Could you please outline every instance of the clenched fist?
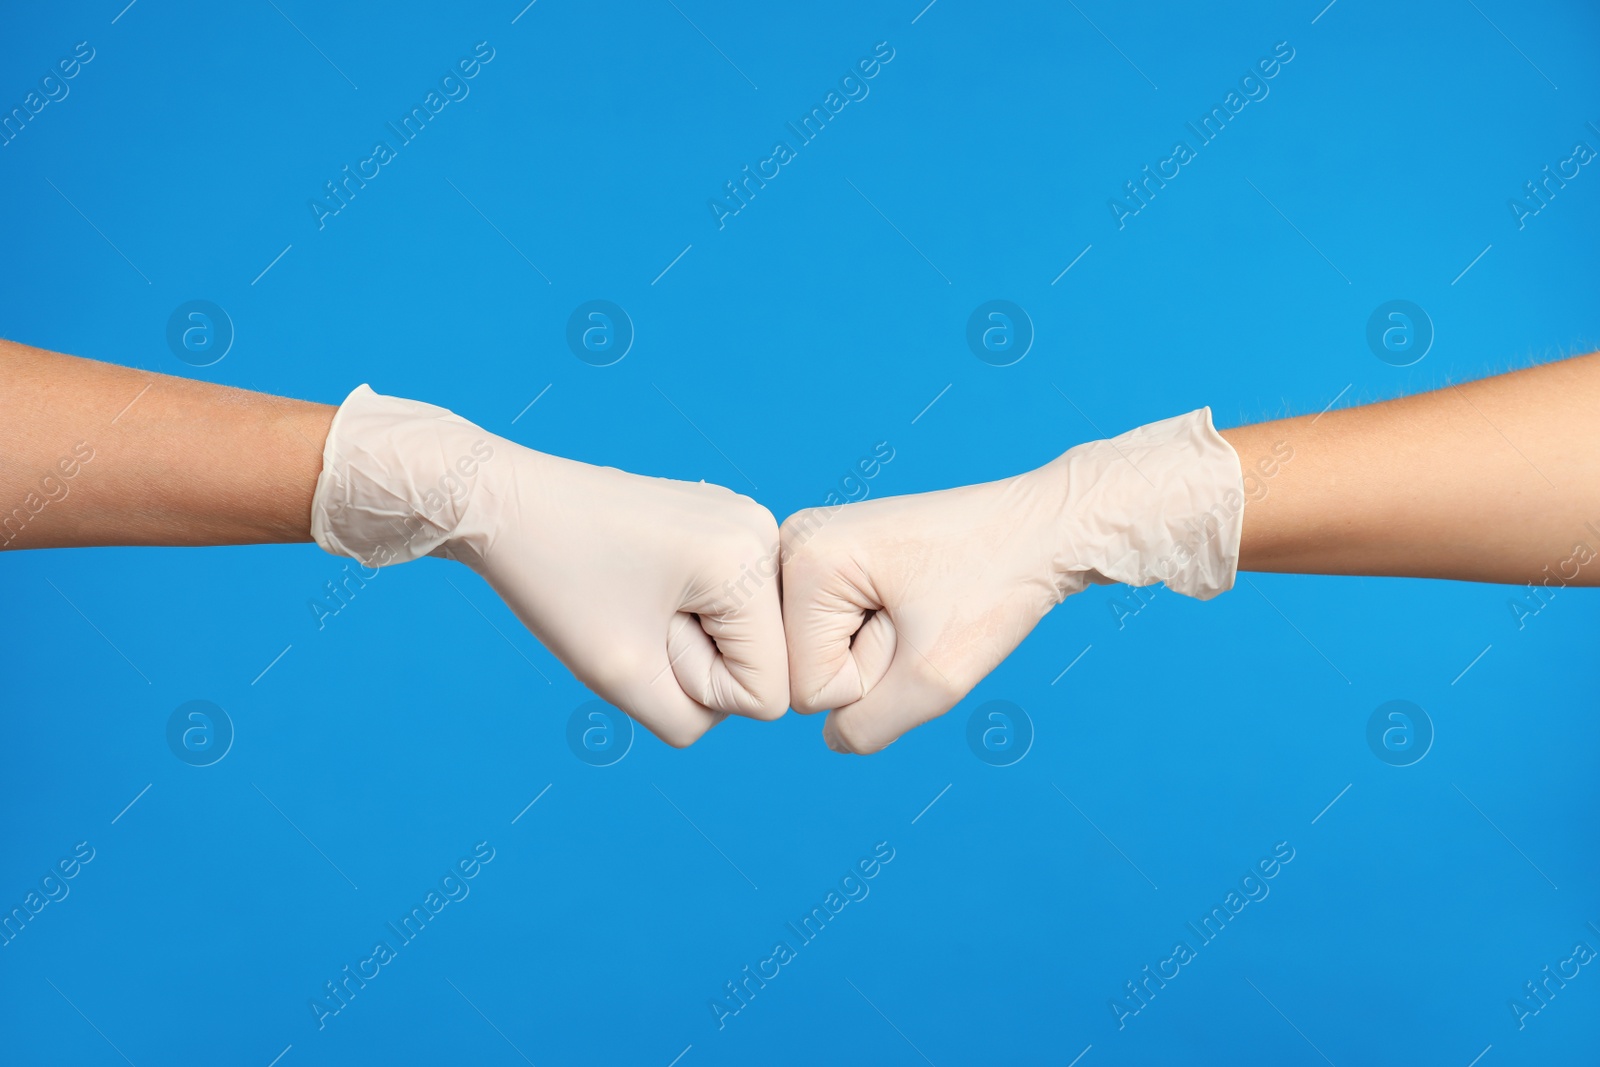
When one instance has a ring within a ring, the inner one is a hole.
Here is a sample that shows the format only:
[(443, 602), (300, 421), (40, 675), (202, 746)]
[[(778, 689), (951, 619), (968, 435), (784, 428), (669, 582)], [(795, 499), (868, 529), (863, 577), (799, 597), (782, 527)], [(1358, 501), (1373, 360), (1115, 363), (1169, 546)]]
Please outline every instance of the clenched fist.
[(775, 553), (777, 526), (768, 509), (721, 486), (646, 477), (541, 453), (494, 435), (433, 405), (379, 395), (362, 385), (340, 407), (329, 433), (313, 505), (312, 534), (324, 549), (377, 567), (433, 554), (461, 561), (481, 574), (524, 623), (581, 681), (673, 746), (687, 746), (729, 713), (774, 720), (788, 709), (787, 661), (776, 582), (749, 583), (747, 575)]
[(1209, 408), (1072, 449), (1046, 466), (1005, 480), (948, 490), (805, 511), (790, 517), (782, 526), (783, 608), (793, 708), (805, 714), (832, 708), (824, 730), (827, 743), (838, 752), (868, 753), (880, 750), (908, 730), (949, 710), (1012, 651), (1054, 605), (1091, 582), (1164, 583), (1181, 593), (1206, 599), (1231, 587), (1236, 569), (1244, 499), (1238, 457), (1211, 425)]

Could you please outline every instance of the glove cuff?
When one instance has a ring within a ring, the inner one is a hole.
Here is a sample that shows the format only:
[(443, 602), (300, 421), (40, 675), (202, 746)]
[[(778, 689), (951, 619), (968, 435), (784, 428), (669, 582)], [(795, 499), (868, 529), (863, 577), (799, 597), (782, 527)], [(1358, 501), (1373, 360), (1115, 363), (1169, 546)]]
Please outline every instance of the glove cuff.
[(1113, 438), (1077, 446), (1049, 466), (1063, 466), (1068, 497), (1062, 513), (1065, 548), (1057, 560), (1068, 583), (1088, 581), (1119, 582), (1140, 586), (1161, 582), (1177, 593), (1205, 600), (1231, 589), (1236, 577), (1245, 501), (1240, 463), (1232, 446), (1215, 430), (1208, 407), (1184, 415), (1148, 424)]
[(451, 540), (462, 522), (476, 479), (478, 466), (494, 454), (494, 438), (484, 430), (439, 406), (378, 394), (364, 384), (352, 391), (337, 411), (328, 434), (312, 506), (311, 533), (317, 544), (331, 554), (354, 558), (370, 568), (405, 562), (430, 554), (448, 553)]

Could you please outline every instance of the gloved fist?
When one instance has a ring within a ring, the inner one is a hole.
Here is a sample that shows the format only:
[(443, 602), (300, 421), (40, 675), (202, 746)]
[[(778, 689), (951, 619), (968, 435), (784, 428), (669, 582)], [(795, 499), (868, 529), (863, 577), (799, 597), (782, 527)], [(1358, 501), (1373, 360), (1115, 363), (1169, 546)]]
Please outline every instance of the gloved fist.
[(788, 671), (776, 580), (756, 576), (773, 566), (777, 527), (768, 509), (721, 486), (640, 476), (544, 454), (498, 437), (439, 407), (377, 394), (363, 385), (350, 394), (334, 418), (313, 503), (312, 534), (328, 552), (380, 567), (430, 554), (462, 561), (483, 576), (534, 635), (598, 696), (624, 710), (672, 746), (688, 746), (729, 713), (770, 720), (782, 716), (788, 705)]
[(1042, 468), (1000, 481), (936, 492), (803, 511), (782, 524), (783, 612), (789, 651), (792, 707), (805, 714), (832, 708), (823, 733), (830, 747), (840, 752), (875, 753), (908, 730), (948, 711), (1009, 654), (1056, 603), (1092, 583), (1166, 584), (1177, 592), (1206, 599), (1233, 586), (1244, 502), (1238, 457), (1211, 425), (1209, 408), (1149, 425), (1112, 439), (1078, 446)]

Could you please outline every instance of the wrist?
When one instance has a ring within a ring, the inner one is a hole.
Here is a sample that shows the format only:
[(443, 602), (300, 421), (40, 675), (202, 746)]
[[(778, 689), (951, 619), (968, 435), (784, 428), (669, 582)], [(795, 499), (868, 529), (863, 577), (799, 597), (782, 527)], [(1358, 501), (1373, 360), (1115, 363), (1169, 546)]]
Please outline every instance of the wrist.
[(1088, 582), (1120, 582), (1140, 586), (1162, 582), (1177, 593), (1206, 600), (1233, 587), (1237, 567), (1244, 501), (1238, 456), (1212, 425), (1209, 407), (1146, 425), (1115, 437), (1077, 446), (1039, 470), (1053, 486), (1057, 504), (1052, 572), (1062, 596), (1080, 589)]
[(506, 443), (446, 409), (417, 401), (381, 395), (362, 384), (340, 406), (329, 428), (311, 510), (311, 537), (328, 553), (355, 558), (368, 567), (379, 567), (436, 554), (454, 558), (470, 528), (473, 503), (485, 464), (491, 464)]

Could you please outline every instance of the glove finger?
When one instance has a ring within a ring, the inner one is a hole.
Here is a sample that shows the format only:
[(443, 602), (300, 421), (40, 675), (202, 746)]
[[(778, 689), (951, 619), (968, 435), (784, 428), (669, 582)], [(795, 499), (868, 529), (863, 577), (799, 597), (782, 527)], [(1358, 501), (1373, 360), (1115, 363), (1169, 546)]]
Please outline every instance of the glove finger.
[(832, 680), (825, 685), (814, 697), (818, 709), (846, 706), (858, 700), (882, 680), (892, 664), (896, 647), (896, 632), (886, 612), (880, 610), (869, 614), (850, 640), (849, 657)]
[[(895, 632), (892, 645), (892, 659), (886, 670), (858, 701), (833, 709), (824, 726), (824, 739), (834, 751), (864, 755), (881, 750), (906, 732), (950, 710), (964, 694), (955, 692), (955, 688), (901, 633)], [(890, 622), (871, 627), (878, 632), (868, 637), (879, 650), (869, 654), (879, 656), (886, 641), (879, 629), (895, 630)], [(881, 612), (872, 619), (872, 625), (888, 616)]]
[(650, 662), (650, 674), (624, 683), (615, 694), (599, 694), (631, 715), (660, 739), (673, 747), (682, 748), (692, 744), (726, 717), (726, 713), (707, 707), (684, 692), (663, 646), (657, 662)]
[(788, 705), (787, 657), (777, 603), (770, 604), (770, 621), (677, 612), (669, 627), (668, 651), (672, 669), (684, 692), (697, 702), (712, 709), (769, 721), (782, 716)]
[[(848, 559), (836, 561), (797, 549), (791, 530), (804, 529), (792, 519), (784, 526), (783, 621), (787, 641), (792, 707), (806, 715), (859, 700), (865, 688), (860, 664), (852, 653), (852, 640), (862, 628), (868, 614), (882, 608), (870, 591), (861, 588), (844, 573), (844, 568), (856, 568)], [(874, 662), (881, 658), (875, 651)]]
[[(852, 638), (851, 655), (855, 662), (860, 683), (856, 699), (869, 692), (883, 681), (894, 660), (899, 642), (898, 633), (887, 611), (880, 610), (871, 614)], [(846, 700), (829, 706), (836, 707), (851, 702)]]
[[(745, 505), (731, 514), (727, 536), (696, 541), (692, 547), (699, 561), (677, 605), (668, 634), (669, 655), (687, 694), (716, 710), (767, 720), (780, 718), (789, 706), (788, 659), (780, 605), (778, 535), (776, 523), (766, 509), (721, 487), (696, 486), (692, 488), (724, 505), (723, 496), (741, 500)], [(685, 615), (690, 616), (688, 627), (680, 624)]]

